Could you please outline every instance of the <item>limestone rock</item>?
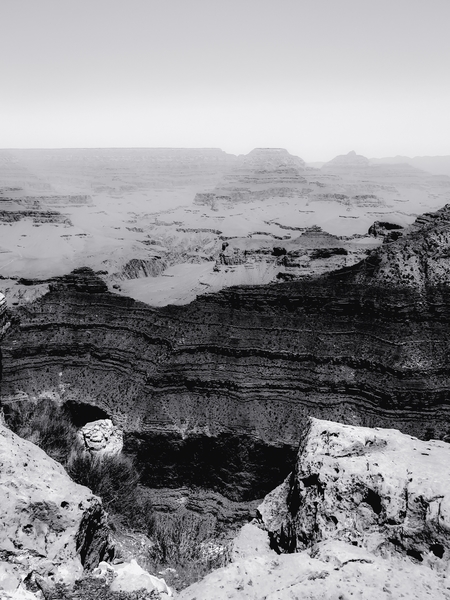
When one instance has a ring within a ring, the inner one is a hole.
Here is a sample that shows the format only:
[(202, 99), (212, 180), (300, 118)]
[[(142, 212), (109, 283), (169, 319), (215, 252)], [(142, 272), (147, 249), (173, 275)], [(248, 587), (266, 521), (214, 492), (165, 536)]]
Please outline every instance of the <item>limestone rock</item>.
[(344, 541), (382, 556), (402, 554), (439, 570), (445, 569), (450, 555), (450, 444), (435, 440), (424, 442), (395, 430), (349, 426), (311, 418), (310, 428), (302, 442), (295, 470), (288, 480), (268, 496), (259, 509), (266, 527), (270, 531), (273, 545), (283, 552), (300, 551), (326, 539)]
[(230, 565), (212, 572), (201, 581), (188, 587), (177, 596), (178, 600), (275, 600), (290, 600), (297, 598), (304, 600), (389, 600), (401, 598), (419, 600), (449, 600), (448, 580), (425, 566), (419, 565), (398, 557), (391, 557), (388, 561), (363, 549), (343, 542), (334, 541), (322, 542), (316, 546), (315, 551), (279, 555), (270, 549), (267, 534), (252, 524), (247, 524), (241, 531), (236, 541), (234, 560)]
[(72, 482), (62, 467), (33, 444), (19, 437), (0, 424), (0, 505), (2, 509), (0, 520), (0, 589), (4, 590), (3, 598), (16, 593), (22, 581), (33, 574), (50, 582), (64, 581), (69, 583), (81, 575), (83, 568), (92, 569), (104, 558), (108, 548), (108, 530), (106, 526), (106, 514), (103, 510), (99, 499), (87, 488)]
[(110, 585), (110, 590), (114, 592), (131, 592), (143, 589), (150, 592), (156, 591), (168, 597), (172, 597), (173, 593), (164, 580), (151, 575), (137, 564), (136, 560), (132, 559), (131, 561), (118, 564), (109, 564), (105, 562), (101, 562), (93, 574), (98, 577), (103, 577)]
[(110, 419), (101, 419), (88, 423), (78, 431), (78, 437), (87, 450), (94, 453), (107, 454), (113, 455), (118, 454), (122, 451), (123, 445), (123, 433), (118, 427), (114, 426)]

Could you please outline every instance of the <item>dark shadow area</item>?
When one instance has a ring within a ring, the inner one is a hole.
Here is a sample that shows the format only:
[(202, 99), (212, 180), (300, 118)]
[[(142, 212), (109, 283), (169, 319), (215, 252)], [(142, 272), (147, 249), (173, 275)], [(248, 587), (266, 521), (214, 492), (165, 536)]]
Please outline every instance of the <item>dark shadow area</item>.
[(148, 433), (148, 434), (129, 434), (125, 436), (124, 451), (135, 458), (136, 464), (141, 473), (141, 484), (152, 488), (188, 486), (214, 490), (235, 501), (248, 501), (261, 498), (281, 483), (294, 467), (297, 449), (288, 445), (273, 446), (250, 436), (221, 433), (217, 436), (191, 435), (183, 439), (179, 434)]
[(74, 426), (78, 428), (83, 427), (86, 423), (102, 419), (109, 419), (110, 417), (106, 412), (97, 406), (88, 404), (71, 401), (67, 401), (64, 406)]

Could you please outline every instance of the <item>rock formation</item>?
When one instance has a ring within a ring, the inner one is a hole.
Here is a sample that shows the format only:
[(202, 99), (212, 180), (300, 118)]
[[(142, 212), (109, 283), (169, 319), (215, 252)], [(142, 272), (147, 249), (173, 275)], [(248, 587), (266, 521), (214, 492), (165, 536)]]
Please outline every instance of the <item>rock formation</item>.
[(388, 284), (398, 286), (404, 286), (416, 291), (421, 290), (436, 289), (448, 285), (450, 278), (450, 253), (449, 249), (450, 239), (450, 204), (437, 211), (419, 216), (407, 231), (408, 235), (399, 239), (394, 243), (385, 245), (381, 250), (372, 253), (367, 260), (365, 265), (361, 265), (360, 273), (356, 279), (369, 285)]
[[(7, 302), (4, 294), (0, 293), (0, 341), (10, 325), (7, 312)], [(1, 365), (0, 367), (0, 376), (1, 374)]]
[(27, 581), (37, 577), (50, 585), (59, 581), (71, 583), (82, 574), (83, 569), (92, 570), (107, 554), (109, 546), (106, 517), (99, 499), (86, 488), (72, 482), (62, 467), (33, 444), (18, 437), (5, 427), (0, 424), (0, 456), (1, 470), (0, 503), (2, 510), (0, 521), (0, 587), (7, 598), (19, 589), (23, 589)]
[(447, 443), (435, 440), (424, 442), (391, 429), (357, 427), (312, 419), (302, 438), (295, 470), (285, 482), (267, 496), (259, 510), (266, 528), (270, 534), (272, 546), (280, 552), (296, 552), (327, 540), (340, 540), (383, 556), (403, 554), (438, 570), (446, 570), (450, 553), (450, 497), (449, 493), (450, 469), (449, 463), (450, 447)]
[[(3, 363), (2, 404), (18, 398), (36, 398), (50, 392), (87, 421), (108, 417), (124, 431), (124, 450), (135, 455), (143, 471), (143, 482), (151, 487), (205, 486), (238, 501), (260, 498), (286, 476), (306, 417), (311, 416), (367, 426), (392, 426), (423, 438), (448, 436), (450, 374), (448, 351), (450, 297), (447, 282), (446, 236), (449, 211), (447, 207), (396, 241), (382, 246), (359, 265), (314, 280), (257, 287), (242, 287), (204, 296), (187, 306), (170, 306), (159, 309), (108, 292), (102, 279), (85, 269), (51, 282), (50, 292), (16, 311), (15, 323), (2, 344)], [(420, 286), (408, 285), (393, 266), (409, 254), (422, 259)], [(434, 255), (422, 251), (434, 244)]]
[[(352, 153), (329, 162), (320, 170), (307, 167), (303, 160), (282, 149), (258, 148), (243, 156), (233, 156), (216, 149), (109, 149), (11, 150), (1, 152), (0, 195), (0, 269), (9, 301), (25, 304), (27, 296), (17, 283), (17, 278), (45, 280), (86, 265), (99, 273), (109, 288), (155, 306), (190, 302), (195, 296), (235, 285), (264, 284), (276, 280), (279, 273), (286, 280), (316, 275), (338, 268), (351, 266), (363, 258), (366, 250), (381, 244), (382, 239), (366, 235), (374, 220), (404, 226), (410, 224), (418, 213), (437, 208), (449, 200), (450, 178), (433, 176), (408, 165), (372, 165), (366, 158)], [(339, 240), (329, 248), (344, 248), (348, 254), (315, 260), (311, 253), (309, 232), (315, 227)], [(302, 259), (276, 265), (271, 254), (274, 249), (285, 244)], [(219, 261), (224, 241), (239, 254), (239, 264), (230, 266)], [(41, 241), (44, 234), (48, 241), (44, 246)]]
[(180, 594), (180, 600), (238, 599), (290, 599), (327, 600), (355, 597), (367, 600), (401, 598), (444, 600), (449, 598), (448, 560), (450, 547), (449, 478), (450, 445), (436, 441), (423, 442), (394, 430), (371, 429), (344, 425), (313, 419), (301, 443), (295, 470), (283, 484), (266, 497), (259, 509), (263, 525), (262, 529), (253, 524), (244, 526), (235, 542), (231, 565), (215, 571)]
[(151, 575), (139, 566), (133, 558), (130, 562), (114, 564), (109, 564), (105, 562), (101, 562), (93, 574), (95, 576), (111, 582), (109, 587), (112, 592), (132, 592), (140, 590), (144, 590), (150, 592), (154, 591), (159, 592), (158, 598), (165, 598), (173, 596), (173, 591), (166, 585), (165, 580)]
[(120, 453), (123, 447), (123, 433), (118, 427), (114, 426), (110, 419), (100, 419), (95, 421), (86, 423), (77, 433), (78, 438), (87, 451), (99, 456), (105, 454), (114, 455)]

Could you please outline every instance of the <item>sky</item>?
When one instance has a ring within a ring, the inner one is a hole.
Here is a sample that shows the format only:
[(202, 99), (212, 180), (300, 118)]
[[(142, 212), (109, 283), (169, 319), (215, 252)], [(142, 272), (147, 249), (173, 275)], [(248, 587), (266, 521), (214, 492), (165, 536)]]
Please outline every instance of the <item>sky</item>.
[(450, 155), (450, 0), (0, 0), (0, 148), (114, 147), (218, 147), (235, 154), (246, 153), (255, 147), (282, 147), (308, 161), (325, 161), (352, 150), (369, 157), (432, 155)]

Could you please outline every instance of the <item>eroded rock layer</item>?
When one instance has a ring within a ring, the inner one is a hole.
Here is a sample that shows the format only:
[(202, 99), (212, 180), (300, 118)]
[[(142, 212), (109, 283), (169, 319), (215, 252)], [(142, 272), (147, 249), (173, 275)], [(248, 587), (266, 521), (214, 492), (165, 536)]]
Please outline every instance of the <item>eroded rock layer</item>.
[[(368, 426), (392, 426), (421, 437), (444, 437), (448, 432), (450, 375), (448, 349), (450, 296), (447, 286), (421, 287), (383, 285), (379, 278), (371, 287), (364, 281), (376, 272), (376, 255), (357, 268), (316, 280), (259, 287), (241, 287), (205, 296), (186, 306), (170, 306), (159, 309), (108, 292), (104, 283), (88, 269), (50, 282), (50, 292), (17, 311), (16, 321), (3, 343), (2, 399), (38, 398), (49, 393), (72, 406), (98, 406), (102, 418), (110, 417), (125, 433), (125, 448), (145, 464), (143, 478), (152, 487), (203, 483), (238, 500), (260, 497), (281, 480), (291, 468), (293, 455), (305, 419), (308, 415)], [(257, 468), (264, 456), (264, 469)]]

